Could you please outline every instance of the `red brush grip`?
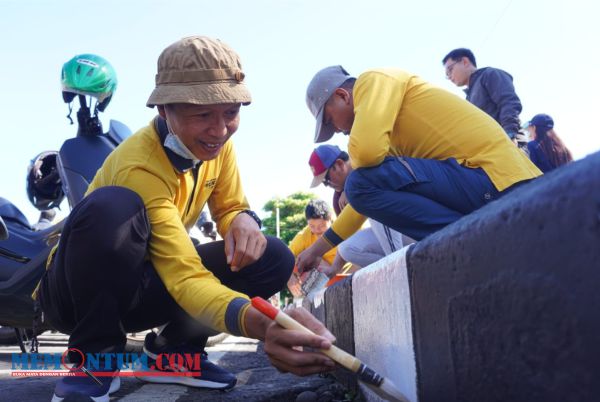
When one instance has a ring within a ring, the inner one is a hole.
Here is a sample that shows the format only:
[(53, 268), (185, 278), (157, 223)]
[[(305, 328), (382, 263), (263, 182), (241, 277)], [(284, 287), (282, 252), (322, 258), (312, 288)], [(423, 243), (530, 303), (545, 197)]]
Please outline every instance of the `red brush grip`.
[(252, 297), (251, 302), (252, 306), (273, 320), (274, 320), (277, 315), (279, 310), (267, 301), (260, 297)]

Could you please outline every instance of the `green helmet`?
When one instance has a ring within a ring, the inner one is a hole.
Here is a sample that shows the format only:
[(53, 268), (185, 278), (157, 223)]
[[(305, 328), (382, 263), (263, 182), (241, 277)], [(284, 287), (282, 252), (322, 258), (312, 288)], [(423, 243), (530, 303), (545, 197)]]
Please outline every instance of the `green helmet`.
[(82, 54), (75, 56), (63, 65), (61, 76), (63, 99), (66, 103), (70, 103), (74, 98), (76, 94), (87, 95), (97, 98), (98, 102), (98, 110), (103, 111), (108, 105), (114, 91), (116, 90), (117, 82), (116, 72), (107, 60), (99, 56), (92, 54)]

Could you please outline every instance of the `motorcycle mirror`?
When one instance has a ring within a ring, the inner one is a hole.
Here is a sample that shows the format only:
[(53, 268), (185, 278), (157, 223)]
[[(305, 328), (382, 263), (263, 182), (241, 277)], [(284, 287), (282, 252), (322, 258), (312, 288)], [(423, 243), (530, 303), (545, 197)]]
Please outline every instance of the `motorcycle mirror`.
[(0, 240), (4, 240), (8, 239), (9, 235), (8, 230), (1, 216), (0, 218)]

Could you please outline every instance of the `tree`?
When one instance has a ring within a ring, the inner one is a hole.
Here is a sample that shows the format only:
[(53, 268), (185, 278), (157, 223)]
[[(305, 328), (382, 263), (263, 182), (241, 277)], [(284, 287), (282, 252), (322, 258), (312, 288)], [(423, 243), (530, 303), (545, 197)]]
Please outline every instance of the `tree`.
[(280, 237), (283, 242), (288, 244), (299, 231), (307, 224), (304, 213), (305, 208), (309, 201), (318, 197), (314, 193), (300, 192), (296, 192), (284, 198), (275, 198), (269, 201), (263, 206), (263, 210), (271, 215), (263, 220), (264, 233), (267, 235), (276, 236), (277, 231), (276, 224), (276, 208), (279, 207), (280, 225)]
[[(317, 198), (316, 194), (303, 192), (296, 192), (284, 198), (275, 198), (267, 202), (263, 207), (264, 211), (270, 213), (270, 216), (262, 220), (265, 235), (277, 236), (276, 208), (279, 208), (279, 218), (280, 238), (287, 245), (299, 231), (307, 224), (305, 216), (305, 208), (311, 199)], [(280, 305), (285, 306), (287, 300), (294, 300), (286, 286), (279, 292), (279, 299)]]

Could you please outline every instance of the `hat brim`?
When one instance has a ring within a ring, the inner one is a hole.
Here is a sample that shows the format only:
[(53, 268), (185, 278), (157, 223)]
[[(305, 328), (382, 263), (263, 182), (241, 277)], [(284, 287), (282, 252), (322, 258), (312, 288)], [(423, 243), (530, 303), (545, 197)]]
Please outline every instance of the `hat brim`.
[(322, 182), (323, 183), (325, 177), (327, 173), (327, 170), (325, 170), (325, 171), (318, 175), (314, 177), (310, 186), (312, 188), (319, 186)]
[(251, 96), (249, 91), (243, 83), (222, 81), (222, 82), (203, 83), (194, 85), (172, 84), (168, 84), (156, 86), (149, 98), (146, 105), (152, 108), (153, 106), (177, 103), (183, 103), (203, 105), (218, 104), (241, 103), (247, 106), (251, 101)]
[(315, 143), (319, 143), (324, 142), (330, 139), (334, 135), (335, 131), (334, 127), (330, 124), (323, 124), (324, 107), (322, 107), (316, 117), (316, 128), (314, 140)]

